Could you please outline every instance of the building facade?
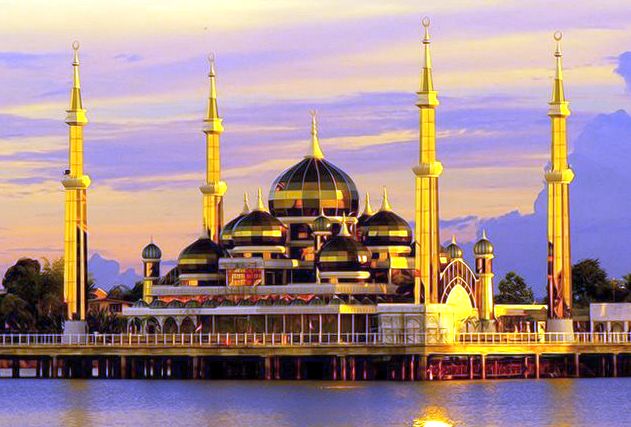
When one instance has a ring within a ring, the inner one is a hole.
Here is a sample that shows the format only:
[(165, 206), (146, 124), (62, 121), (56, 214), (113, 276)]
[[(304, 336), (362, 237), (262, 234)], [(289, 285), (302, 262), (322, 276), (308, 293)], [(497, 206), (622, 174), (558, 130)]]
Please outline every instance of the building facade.
[(123, 310), (131, 330), (151, 332), (258, 333), (294, 334), (302, 339), (320, 342), (369, 339), (377, 333), (383, 339), (399, 339), (403, 334), (408, 341), (419, 341), (438, 333), (442, 336), (464, 331), (495, 331), (493, 299), (493, 246), (484, 233), (474, 247), (475, 267), (468, 265), (455, 239), (446, 247), (440, 246), (438, 208), (438, 179), (443, 169), (436, 156), (435, 115), (438, 105), (437, 93), (433, 87), (430, 50), (429, 21), (424, 19), (423, 62), (417, 105), (419, 109), (419, 163), (413, 169), (416, 186), (415, 232), (391, 205), (384, 187), (380, 209), (373, 211), (367, 194), (361, 213), (359, 191), (351, 176), (324, 156), (319, 142), (317, 116), (312, 111), (311, 136), (304, 157), (277, 176), (267, 193), (267, 202), (260, 187), (251, 209), (246, 193), (242, 213), (223, 224), (222, 198), (227, 186), (221, 179), (219, 136), (223, 130), (218, 112), (214, 62), (211, 61), (209, 106), (203, 130), (207, 141), (207, 183), (202, 189), (204, 200), (202, 235), (179, 253), (177, 266), (161, 277), (160, 270), (161, 250), (152, 242), (142, 251), (145, 290), (143, 300)]

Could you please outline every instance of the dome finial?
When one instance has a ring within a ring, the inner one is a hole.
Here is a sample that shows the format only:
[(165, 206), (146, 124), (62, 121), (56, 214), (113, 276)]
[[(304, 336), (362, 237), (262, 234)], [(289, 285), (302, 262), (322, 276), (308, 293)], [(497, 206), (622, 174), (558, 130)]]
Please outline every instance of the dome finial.
[(487, 230), (483, 228), (482, 233), (482, 239), (487, 239), (486, 231)]
[(452, 234), (452, 238), (451, 243), (453, 244), (457, 244), (455, 234)]
[(341, 236), (350, 237), (350, 233), (347, 226), (346, 221), (346, 215), (347, 214), (343, 213), (341, 224), (341, 226), (338, 236)]
[(243, 208), (241, 212), (241, 215), (246, 215), (250, 212), (249, 201), (248, 193), (244, 191), (243, 196)]
[(365, 199), (365, 205), (363, 215), (370, 216), (374, 215), (374, 211), (371, 205), (370, 200), (370, 196), (369, 192), (366, 192)]
[(262, 191), (261, 187), (258, 188), (257, 197), (257, 205), (255, 209), (253, 210), (260, 211), (267, 211), (263, 200)]
[(384, 185), (383, 189), (383, 193), (382, 204), (380, 210), (383, 211), (391, 211), (392, 209), (388, 199), (388, 196), (387, 189)]
[(317, 114), (315, 110), (310, 111), (311, 117), (311, 144), (310, 151), (306, 157), (309, 158), (321, 159), (325, 157), (320, 147), (318, 135)]

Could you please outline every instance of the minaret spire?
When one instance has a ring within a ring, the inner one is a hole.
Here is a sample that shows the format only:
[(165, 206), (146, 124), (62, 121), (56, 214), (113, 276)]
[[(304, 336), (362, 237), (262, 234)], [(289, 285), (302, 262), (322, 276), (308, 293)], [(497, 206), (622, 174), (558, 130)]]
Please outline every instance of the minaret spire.
[(311, 142), (309, 151), (305, 157), (310, 158), (321, 159), (325, 157), (321, 149), (318, 136), (317, 113), (314, 109), (310, 112), (311, 116)]
[(551, 100), (548, 113), (551, 121), (551, 169), (546, 172), (545, 177), (548, 184), (548, 293), (549, 300), (548, 319), (548, 331), (555, 332), (572, 332), (572, 284), (570, 242), (569, 184), (573, 181), (574, 174), (568, 163), (568, 149), (566, 127), (567, 118), (570, 114), (569, 105), (565, 98), (563, 83), (562, 56), (560, 44), (562, 37), (562, 32), (556, 32), (554, 36), (556, 47), (554, 55), (556, 59), (556, 69)]
[(255, 208), (252, 210), (257, 211), (267, 211), (267, 209), (263, 200), (262, 191), (262, 190), (259, 186), (257, 193), (257, 204)]
[(419, 92), (418, 91), (419, 98), (419, 102), (423, 102), (426, 105), (437, 106), (439, 103), (437, 97), (437, 93), (434, 89), (432, 73), (432, 65), (430, 49), (431, 40), (429, 32), (430, 21), (429, 17), (424, 17), (422, 20), (422, 24), (424, 28), (424, 37), (422, 41), (423, 47), (424, 64), (421, 72)]
[(380, 208), (380, 211), (390, 211), (392, 210), (388, 197), (387, 189), (384, 185), (383, 190), (382, 204)]
[[(68, 321), (85, 321), (86, 315), (88, 274), (87, 269), (87, 189), (90, 184), (90, 177), (84, 174), (84, 151), (83, 128), (88, 122), (81, 98), (79, 69), (80, 65), (78, 56), (79, 42), (75, 41), (72, 45), (73, 51), (73, 83), (70, 99), (70, 104), (65, 121), (69, 128), (69, 166), (62, 181), (65, 191), (64, 272), (64, 301), (66, 305), (66, 317)], [(73, 331), (70, 323), (66, 323), (66, 330)], [(82, 325), (78, 327), (80, 333)]]
[(243, 203), (244, 201), (242, 212), (241, 210), (241, 215), (246, 215), (251, 212), (250, 211), (248, 196), (248, 192), (244, 192), (243, 197)]
[(215, 56), (212, 54), (208, 57), (210, 65), (209, 78), (210, 87), (206, 115), (204, 119), (204, 124), (203, 131), (206, 136), (206, 183), (199, 188), (203, 195), (203, 226), (207, 233), (210, 239), (218, 243), (221, 230), (223, 226), (223, 197), (227, 189), (227, 185), (221, 178), (220, 140), (220, 136), (223, 132), (222, 119), (219, 115), (217, 103), (216, 78), (215, 67)]
[(424, 37), (422, 41), (424, 62), (420, 78), (420, 83), (416, 105), (419, 109), (419, 163), (413, 170), (416, 176), (415, 189), (415, 285), (414, 290), (415, 304), (438, 303), (438, 291), (440, 268), (439, 253), (440, 249), (439, 226), (438, 193), (438, 179), (444, 169), (436, 157), (435, 118), (435, 110), (439, 103), (433, 84), (429, 29), (430, 21), (428, 17), (424, 17), (422, 23), (424, 30)]
[(365, 199), (365, 205), (364, 210), (362, 215), (371, 216), (374, 214), (374, 211), (371, 205), (370, 200), (370, 196), (369, 192), (366, 192)]

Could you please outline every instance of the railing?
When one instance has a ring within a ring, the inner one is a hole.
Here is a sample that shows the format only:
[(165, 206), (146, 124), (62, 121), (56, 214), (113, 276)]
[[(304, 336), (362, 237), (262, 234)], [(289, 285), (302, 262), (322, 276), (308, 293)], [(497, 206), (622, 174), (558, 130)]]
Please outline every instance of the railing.
[(554, 344), (563, 343), (586, 344), (631, 344), (631, 333), (619, 332), (605, 332), (553, 333), (525, 333), (519, 332), (511, 333), (469, 332), (457, 334), (456, 341), (460, 343), (499, 344), (497, 345), (516, 344)]
[(412, 334), (402, 333), (398, 334), (394, 333), (279, 333), (184, 333), (162, 334), (129, 334), (10, 334), (0, 335), (0, 347), (49, 346), (78, 346), (82, 347), (99, 346), (115, 346), (119, 347), (136, 346), (148, 346), (171, 347), (177, 346), (230, 347), (271, 346), (275, 347), (298, 346), (343, 345), (396, 345), (430, 343), (447, 343), (446, 335), (438, 333), (416, 333)]
[(244, 347), (269, 346), (273, 347), (347, 345), (366, 346), (429, 345), (456, 343), (462, 344), (507, 345), (566, 344), (631, 344), (631, 333), (481, 333), (475, 332), (461, 333), (451, 336), (445, 333), (403, 333), (385, 332), (383, 333), (208, 333), (140, 334), (10, 334), (0, 335), (0, 347), (51, 346), (67, 346), (90, 347), (104, 346), (119, 347), (175, 347), (179, 346), (198, 347)]

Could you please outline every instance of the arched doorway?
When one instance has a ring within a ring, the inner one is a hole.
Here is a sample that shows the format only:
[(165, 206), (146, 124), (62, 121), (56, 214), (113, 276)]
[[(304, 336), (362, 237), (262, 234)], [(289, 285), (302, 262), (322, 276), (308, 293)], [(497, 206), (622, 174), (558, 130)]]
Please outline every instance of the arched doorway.
[(183, 321), (180, 328), (180, 332), (182, 333), (191, 334), (189, 333), (194, 333), (196, 328), (195, 324), (191, 318), (190, 317), (186, 317)]
[(179, 332), (177, 323), (174, 318), (170, 317), (165, 320), (163, 329), (165, 334), (172, 334), (177, 333)]

